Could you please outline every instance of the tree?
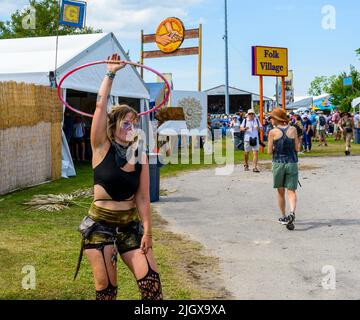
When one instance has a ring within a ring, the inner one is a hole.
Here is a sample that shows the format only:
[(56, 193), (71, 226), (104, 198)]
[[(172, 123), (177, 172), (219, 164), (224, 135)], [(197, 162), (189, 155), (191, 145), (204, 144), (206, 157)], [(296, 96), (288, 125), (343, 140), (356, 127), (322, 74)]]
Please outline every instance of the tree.
[(356, 50), (356, 52), (360, 57), (360, 48)]
[(310, 88), (308, 92), (309, 95), (314, 96), (318, 96), (322, 94), (330, 92), (329, 91), (329, 85), (332, 81), (334, 77), (335, 76), (330, 77), (322, 76), (317, 76), (311, 83)]
[(35, 9), (35, 29), (23, 28), (23, 22), (29, 14), (29, 10), (18, 10), (11, 15), (11, 20), (6, 22), (0, 21), (0, 39), (18, 38), (29, 37), (49, 36), (75, 34), (80, 34), (99, 33), (103, 31), (92, 27), (86, 27), (82, 29), (73, 27), (63, 26), (59, 26), (59, 32), (57, 31), (58, 27), (59, 11), (58, 0), (29, 0), (29, 6)]
[[(360, 72), (356, 70), (354, 66), (350, 66), (350, 73), (343, 72), (339, 75), (334, 77), (333, 78), (329, 85), (329, 93), (333, 97), (330, 99), (331, 103), (338, 107), (341, 112), (346, 112), (351, 111), (351, 104), (352, 100), (360, 96)], [(353, 81), (353, 87), (347, 87), (343, 85), (343, 79), (347, 77), (352, 77)]]

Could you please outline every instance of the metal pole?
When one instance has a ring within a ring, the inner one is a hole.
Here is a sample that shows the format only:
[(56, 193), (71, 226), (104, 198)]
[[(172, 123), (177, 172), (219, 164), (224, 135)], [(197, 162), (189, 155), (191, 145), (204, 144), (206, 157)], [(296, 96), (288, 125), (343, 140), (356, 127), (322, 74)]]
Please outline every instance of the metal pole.
[(276, 105), (278, 109), (279, 105), (279, 83), (278, 79), (279, 80), (277, 76), (276, 78)]
[[(145, 31), (141, 30), (141, 45), (140, 60), (140, 64), (143, 64), (144, 62), (144, 45), (143, 41), (144, 37), (144, 32)], [(141, 78), (144, 78), (144, 71), (142, 67), (141, 70)]]
[(200, 24), (199, 27), (199, 46), (198, 63), (198, 91), (201, 92), (202, 86), (202, 24)]
[(282, 107), (285, 112), (286, 110), (286, 99), (285, 84), (285, 78), (283, 75), (282, 80)]
[(225, 75), (226, 73), (225, 80), (225, 112), (226, 114), (230, 114), (229, 91), (229, 71), (228, 66), (229, 68), (228, 61), (228, 28), (227, 23), (228, 25), (227, 16), (227, 0), (225, 0), (225, 34), (224, 38), (225, 42)]
[(58, 3), (58, 9), (59, 11), (58, 16), (57, 27), (56, 44), (55, 62), (55, 68), (54, 72), (55, 86), (57, 86), (57, 71), (58, 59), (58, 55), (59, 37), (59, 26), (61, 10), (61, 0), (59, 0)]
[[(263, 91), (263, 76), (258, 77), (260, 78), (259, 84), (260, 90), (260, 121), (262, 127), (264, 123), (264, 108)], [(264, 132), (262, 129), (260, 132), (261, 141), (263, 141), (264, 137)], [(264, 153), (264, 148), (262, 145), (260, 148), (261, 153)]]

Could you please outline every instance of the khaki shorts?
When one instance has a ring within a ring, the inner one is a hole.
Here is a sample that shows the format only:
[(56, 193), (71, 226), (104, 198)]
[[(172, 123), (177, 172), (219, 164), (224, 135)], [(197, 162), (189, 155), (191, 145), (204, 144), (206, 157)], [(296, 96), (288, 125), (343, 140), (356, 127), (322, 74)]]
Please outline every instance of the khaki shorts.
[(250, 146), (250, 142), (249, 141), (245, 141), (244, 144), (244, 151), (247, 152), (252, 152), (250, 151), (258, 152), (259, 150), (259, 143), (255, 146)]
[(273, 162), (272, 166), (273, 178), (273, 187), (277, 189), (280, 188), (284, 188), (290, 190), (297, 190), (298, 184), (298, 163), (277, 163)]

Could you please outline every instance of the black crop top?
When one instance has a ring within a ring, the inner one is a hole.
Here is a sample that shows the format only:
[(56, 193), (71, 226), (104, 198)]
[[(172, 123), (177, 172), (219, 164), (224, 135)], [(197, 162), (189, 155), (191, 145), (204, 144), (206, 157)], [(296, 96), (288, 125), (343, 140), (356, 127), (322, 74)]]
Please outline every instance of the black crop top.
[(135, 172), (127, 172), (121, 169), (126, 163), (126, 160), (119, 164), (116, 153), (116, 148), (113, 141), (109, 149), (109, 150), (104, 159), (94, 170), (94, 185), (101, 185), (114, 201), (124, 201), (134, 196), (139, 186), (140, 177), (142, 165), (137, 161), (135, 165)]

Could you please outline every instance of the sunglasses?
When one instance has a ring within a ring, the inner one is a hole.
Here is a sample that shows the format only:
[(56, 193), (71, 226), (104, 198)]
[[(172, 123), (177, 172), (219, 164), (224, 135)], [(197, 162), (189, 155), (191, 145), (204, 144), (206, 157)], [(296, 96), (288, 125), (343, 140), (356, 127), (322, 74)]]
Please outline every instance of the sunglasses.
[(131, 130), (132, 129), (139, 129), (139, 124), (137, 123), (133, 123), (129, 121), (125, 121), (121, 123), (121, 128), (127, 131)]

